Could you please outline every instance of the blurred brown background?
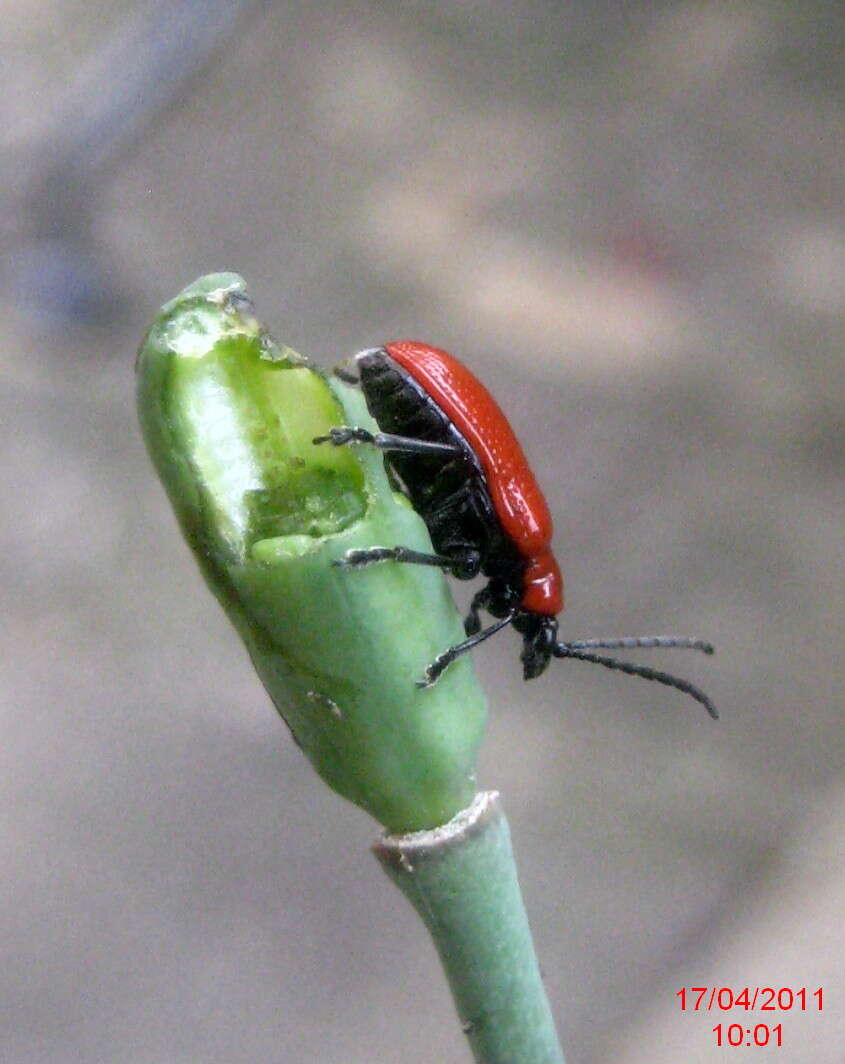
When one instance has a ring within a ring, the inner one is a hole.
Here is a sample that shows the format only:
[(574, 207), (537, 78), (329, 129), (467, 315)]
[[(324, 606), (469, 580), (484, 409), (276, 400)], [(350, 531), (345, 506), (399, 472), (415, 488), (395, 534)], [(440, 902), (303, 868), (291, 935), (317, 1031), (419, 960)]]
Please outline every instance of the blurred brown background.
[[(716, 726), (688, 698), (568, 661), (526, 687), (519, 677), (517, 639), (500, 637), (476, 656), (492, 705), (480, 784), (501, 789), (512, 821), (524, 890), (569, 1064), (672, 1064), (722, 1059), (839, 1062), (844, 1050), (845, 783), (842, 684), (845, 218), (845, 10), (839, 2), (403, 2), (94, 4), (15, 0), (3, 8), (0, 377), (2, 431), (0, 745), (0, 1059), (11, 1064), (272, 1064), (466, 1061), (467, 1055), (435, 957), (415, 917), (366, 852), (377, 826), (321, 785), (278, 721), (237, 640), (197, 576), (138, 438), (133, 407), (133, 350), (157, 306), (202, 272), (232, 268), (246, 275), (263, 317), (283, 341), (327, 364), (395, 335), (425, 338), (461, 356), (502, 400), (549, 496), (569, 595), (563, 638), (668, 631), (712, 637), (717, 658), (666, 654), (659, 662), (702, 684), (723, 710)], [(675, 991), (683, 985), (825, 987), (824, 1013), (679, 1014)], [(783, 1049), (716, 1050), (711, 1029), (717, 1022), (783, 1022)]]

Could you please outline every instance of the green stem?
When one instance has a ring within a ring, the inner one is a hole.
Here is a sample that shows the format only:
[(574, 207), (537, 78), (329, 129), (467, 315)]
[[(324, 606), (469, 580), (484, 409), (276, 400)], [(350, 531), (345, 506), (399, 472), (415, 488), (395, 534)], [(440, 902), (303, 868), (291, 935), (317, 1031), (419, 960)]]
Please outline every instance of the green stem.
[(447, 976), (462, 1025), (478, 1064), (563, 1064), (563, 1057), (543, 984), (518, 883), (508, 824), (495, 792), (479, 793), (471, 805), (441, 828), (399, 836), (384, 836), (373, 848), (378, 859), (421, 916), (434, 941)]

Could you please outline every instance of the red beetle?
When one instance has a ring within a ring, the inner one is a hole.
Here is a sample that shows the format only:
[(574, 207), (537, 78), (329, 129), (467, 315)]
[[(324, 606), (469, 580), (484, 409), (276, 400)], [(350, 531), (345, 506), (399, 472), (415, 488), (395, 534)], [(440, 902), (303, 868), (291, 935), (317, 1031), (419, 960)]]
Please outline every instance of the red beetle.
[[(702, 703), (714, 719), (719, 715), (710, 699), (690, 682), (650, 668), (597, 655), (592, 650), (652, 647), (685, 647), (713, 654), (712, 645), (696, 639), (660, 636), (559, 642), (557, 615), (563, 610), (563, 581), (551, 547), (553, 528), (548, 506), (508, 421), (489, 392), (460, 362), (444, 351), (417, 341), (395, 341), (362, 352), (355, 358), (366, 403), (382, 431), (376, 434), (360, 428), (335, 428), (314, 443), (371, 443), (389, 454), (389, 468), (428, 527), (437, 554), (426, 554), (401, 546), (353, 550), (337, 564), (358, 567), (385, 560), (438, 566), (465, 580), (482, 573), (489, 581), (473, 598), (464, 627), (469, 638), (443, 652), (427, 668), (419, 686), (430, 686), (453, 660), (510, 623), (523, 636), (521, 659), (526, 680), (542, 674), (552, 657), (589, 661), (677, 688)], [(499, 620), (483, 630), (479, 615), (482, 608)]]

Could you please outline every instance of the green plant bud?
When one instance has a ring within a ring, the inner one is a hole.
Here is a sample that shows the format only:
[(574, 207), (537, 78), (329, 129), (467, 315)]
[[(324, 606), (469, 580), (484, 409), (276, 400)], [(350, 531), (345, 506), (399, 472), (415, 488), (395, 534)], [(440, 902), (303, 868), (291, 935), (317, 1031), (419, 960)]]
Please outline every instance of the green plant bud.
[(486, 716), (485, 701), (468, 655), (454, 662), (433, 688), (415, 687), (427, 663), (464, 635), (443, 574), (430, 567), (386, 562), (355, 570), (331, 565), (350, 549), (400, 544), (427, 553), (433, 549), (424, 523), (388, 481), (382, 456), (374, 447), (314, 445), (312, 439), (344, 423), (377, 430), (358, 391), (319, 372), (294, 352), (273, 340), (256, 319), (242, 279), (232, 273), (204, 276), (166, 304), (144, 340), (138, 356), (138, 411), (148, 450), (206, 580), (244, 640), (259, 675), (300, 746), (328, 785), (372, 814), (394, 834), (442, 825), (470, 802), (475, 791), (475, 764)]

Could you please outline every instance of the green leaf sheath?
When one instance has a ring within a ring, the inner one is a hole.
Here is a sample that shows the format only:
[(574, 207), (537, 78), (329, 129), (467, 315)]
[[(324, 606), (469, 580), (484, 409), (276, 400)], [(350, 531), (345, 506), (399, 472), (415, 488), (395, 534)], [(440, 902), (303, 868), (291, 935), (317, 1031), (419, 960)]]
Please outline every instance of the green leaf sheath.
[(381, 562), (358, 571), (331, 565), (349, 549), (400, 544), (425, 553), (433, 550), (424, 523), (388, 482), (381, 453), (366, 445), (339, 448), (310, 442), (337, 425), (359, 425), (377, 431), (358, 391), (322, 374), (296, 353), (274, 341), (256, 318), (243, 281), (232, 273), (203, 277), (165, 306), (144, 340), (138, 358), (138, 405), (145, 442), (188, 542), (209, 585), (238, 630), (273, 701), (323, 780), (397, 834), (444, 824), (473, 799), (476, 761), (487, 709), (468, 656), (456, 661), (432, 689), (415, 688), (428, 662), (464, 634), (443, 575), (434, 568)]
[(519, 888), (507, 822), (495, 792), (478, 794), (471, 807), (446, 825), (436, 830), (382, 839), (373, 849), (386, 871), (411, 902), (430, 931), (445, 970), (462, 1024), (478, 1064), (563, 1064), (563, 1057), (542, 981)]

